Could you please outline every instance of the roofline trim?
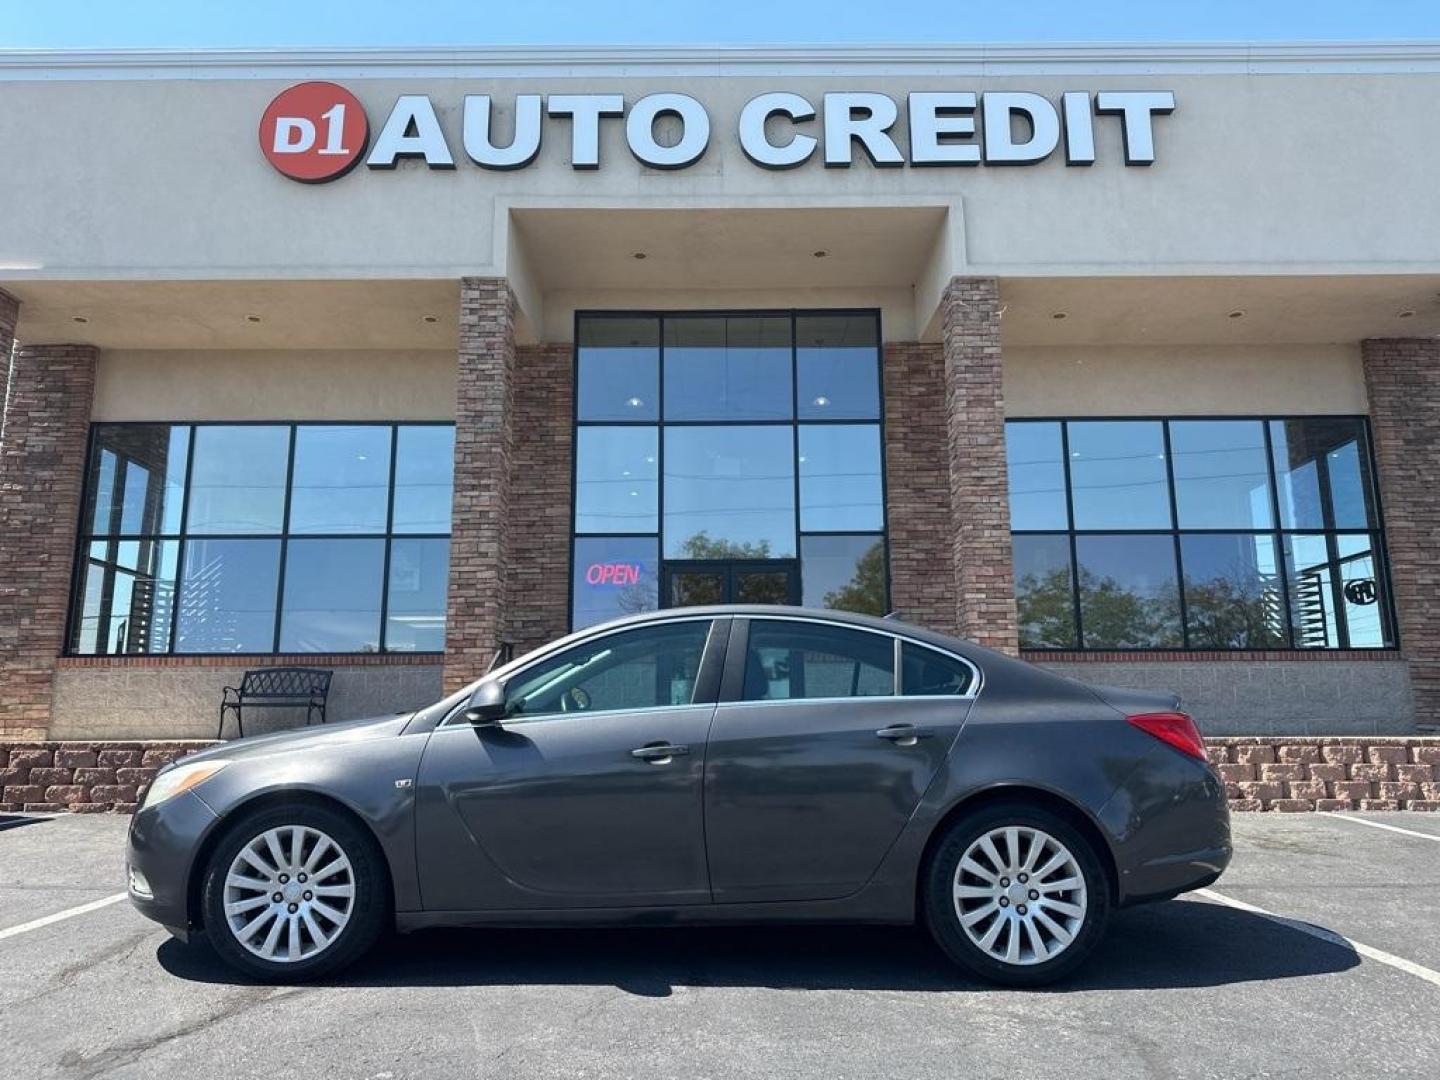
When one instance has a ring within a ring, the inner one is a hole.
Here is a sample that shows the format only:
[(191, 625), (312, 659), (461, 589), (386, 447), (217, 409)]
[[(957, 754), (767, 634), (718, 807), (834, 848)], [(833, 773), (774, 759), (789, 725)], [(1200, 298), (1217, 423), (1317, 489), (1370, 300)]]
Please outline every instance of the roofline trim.
[(0, 80), (151, 79), (257, 79), (331, 76), (357, 78), (416, 77), (623, 77), (647, 75), (723, 76), (756, 73), (818, 76), (899, 74), (993, 76), (1064, 74), (1160, 75), (1172, 74), (1440, 73), (1440, 40), (1400, 40), (1371, 42), (950, 44), (838, 45), (589, 46), (365, 47), (226, 49), (0, 50)]

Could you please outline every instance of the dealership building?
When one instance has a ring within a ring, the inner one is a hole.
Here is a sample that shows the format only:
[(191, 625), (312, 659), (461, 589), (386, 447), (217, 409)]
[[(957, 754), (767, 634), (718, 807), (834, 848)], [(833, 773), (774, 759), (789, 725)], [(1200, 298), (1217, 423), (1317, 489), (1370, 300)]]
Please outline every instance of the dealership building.
[(1209, 734), (1407, 734), (1436, 722), (1440, 699), (1440, 46), (1400, 45), (576, 49), (0, 54), (0, 384), (0, 740), (213, 736), (222, 689), (256, 667), (295, 665), (332, 669), (331, 720), (421, 706), (484, 672), (499, 647), (524, 649), (626, 612), (710, 602), (798, 603), (887, 614), (963, 636), (1091, 682), (1176, 689)]

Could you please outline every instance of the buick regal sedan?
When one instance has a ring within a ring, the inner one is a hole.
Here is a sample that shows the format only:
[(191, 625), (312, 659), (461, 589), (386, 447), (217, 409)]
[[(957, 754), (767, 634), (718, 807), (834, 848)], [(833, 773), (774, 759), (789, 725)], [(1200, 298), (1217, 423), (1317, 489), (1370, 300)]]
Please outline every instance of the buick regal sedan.
[(1040, 985), (1071, 973), (1097, 944), (1115, 907), (1170, 897), (1216, 880), (1231, 856), (1226, 802), (1195, 727), (1172, 696), (1086, 686), (970, 643), (890, 620), (794, 608), (729, 606), (648, 613), (579, 632), (495, 669), (461, 692), (413, 714), (237, 740), (184, 759), (159, 774), (132, 822), (127, 857), (132, 902), (184, 941), (200, 933), (237, 969), (268, 980), (302, 980), (331, 973), (360, 957), (387, 927), (795, 922), (922, 923), (950, 959), (1004, 985)]

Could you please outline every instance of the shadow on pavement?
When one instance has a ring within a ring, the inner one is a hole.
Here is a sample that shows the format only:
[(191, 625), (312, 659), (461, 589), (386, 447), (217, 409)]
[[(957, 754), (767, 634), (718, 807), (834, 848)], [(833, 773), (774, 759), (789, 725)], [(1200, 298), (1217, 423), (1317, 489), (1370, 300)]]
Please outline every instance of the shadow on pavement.
[[(332, 986), (610, 985), (641, 996), (668, 996), (675, 986), (703, 986), (920, 991), (974, 990), (986, 986), (949, 965), (919, 928), (808, 925), (735, 928), (434, 930), (386, 938), (371, 955), (332, 980)], [(1075, 977), (1044, 992), (1199, 987), (1299, 977), (1346, 970), (1360, 963), (1355, 952), (1243, 911), (1192, 901), (1174, 901), (1118, 913), (1102, 945)], [(158, 962), (173, 976), (199, 982), (246, 983), (207, 947), (168, 940), (157, 951)]]
[(0, 814), (0, 831), (21, 827), (26, 825), (42, 823), (51, 819), (47, 817)]

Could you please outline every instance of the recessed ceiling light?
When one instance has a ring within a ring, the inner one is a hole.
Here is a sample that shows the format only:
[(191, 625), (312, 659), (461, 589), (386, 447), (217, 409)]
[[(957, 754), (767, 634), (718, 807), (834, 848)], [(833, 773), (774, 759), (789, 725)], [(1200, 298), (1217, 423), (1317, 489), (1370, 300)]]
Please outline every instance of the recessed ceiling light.
[(817, 250), (812, 253), (814, 258), (824, 258), (828, 256), (828, 250)]
[(824, 407), (830, 405), (830, 400), (827, 396), (819, 395), (813, 399), (813, 404), (820, 407)]
[(1397, 317), (1404, 319), (1413, 317), (1416, 313), (1414, 309), (1404, 309), (1397, 312)]
[(439, 319), (437, 315), (424, 315), (422, 318), (425, 323), (433, 324), (438, 323)]
[(1056, 311), (1051, 314), (1051, 318), (1055, 320), (1063, 320), (1068, 317), (1068, 313), (1064, 311)]
[(1244, 317), (1246, 313), (1244, 310), (1238, 309), (1228, 312), (1228, 318), (1233, 319), (1238, 319)]
[(260, 323), (262, 320), (262, 316), (252, 314), (246, 316), (246, 321), (253, 323)]
[(631, 397), (626, 402), (627, 406), (634, 408), (638, 408), (644, 405), (644, 401), (638, 397)]
[(647, 253), (642, 251), (638, 251), (633, 253), (632, 257), (637, 260), (643, 260), (647, 258)]
[(89, 321), (87, 317), (80, 315), (72, 316), (72, 321), (78, 324), (85, 324)]

